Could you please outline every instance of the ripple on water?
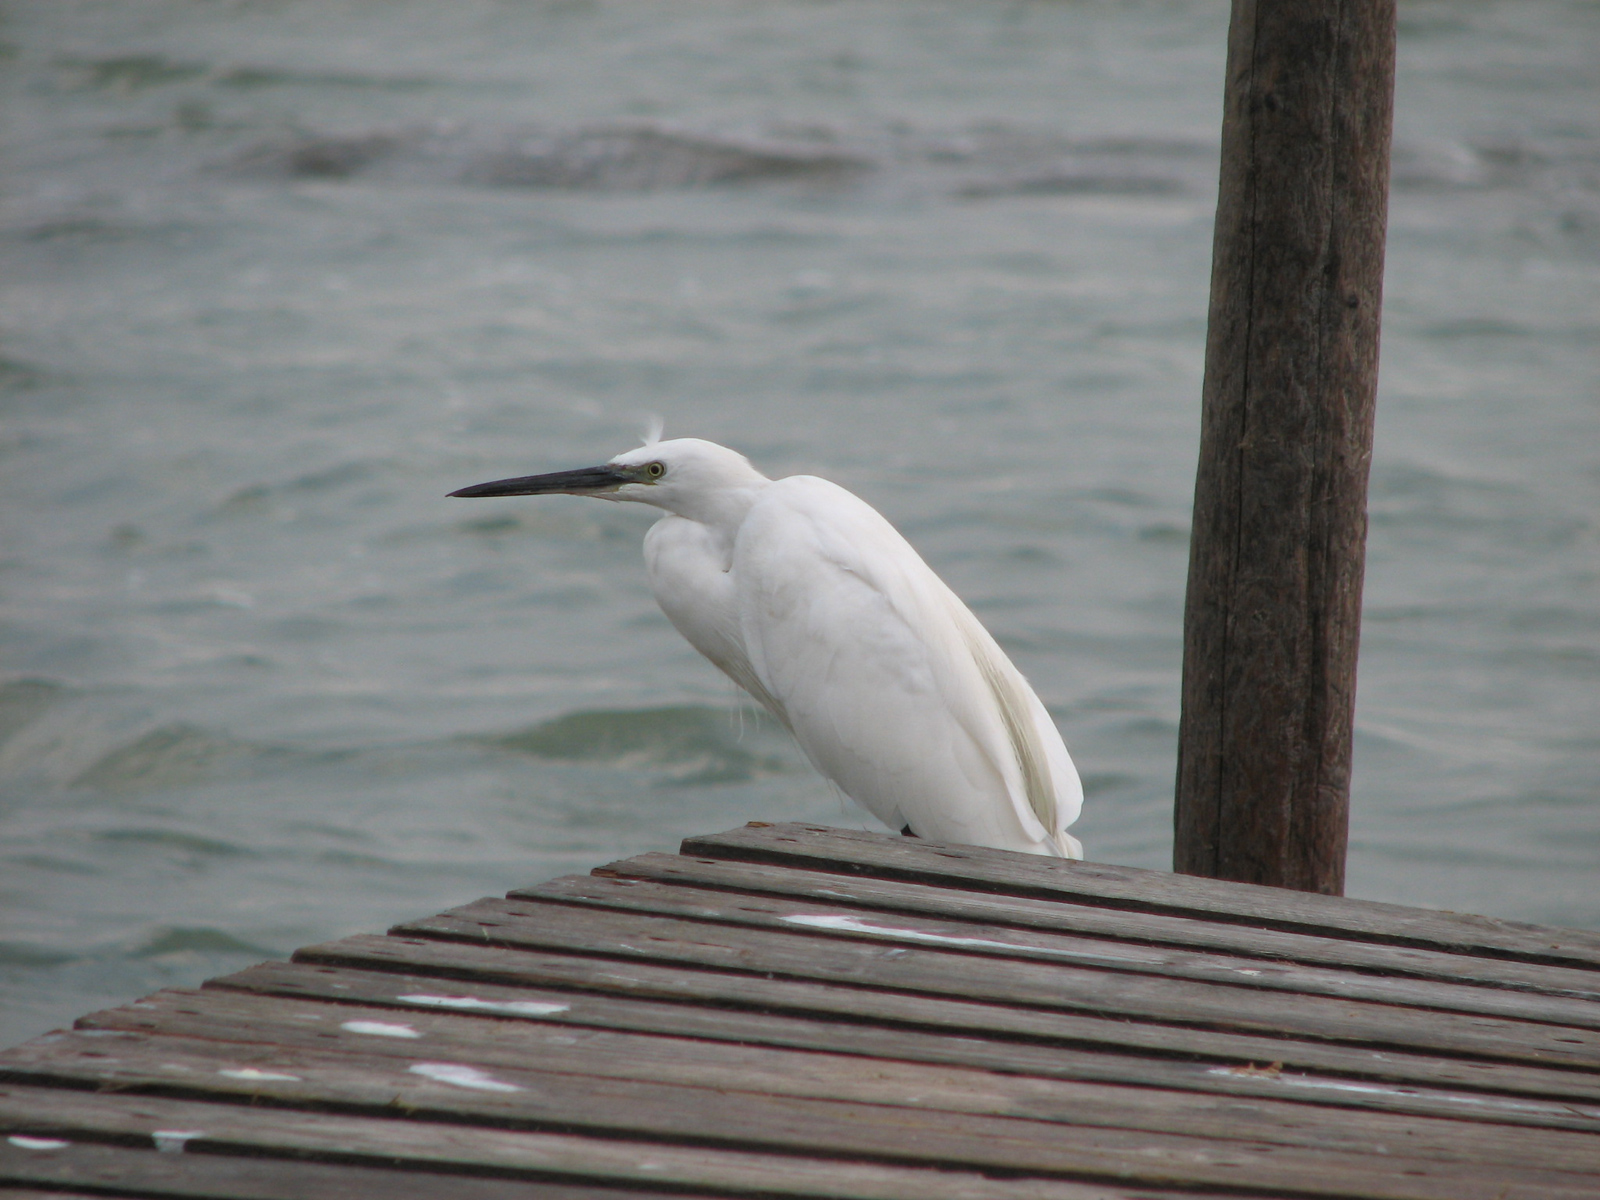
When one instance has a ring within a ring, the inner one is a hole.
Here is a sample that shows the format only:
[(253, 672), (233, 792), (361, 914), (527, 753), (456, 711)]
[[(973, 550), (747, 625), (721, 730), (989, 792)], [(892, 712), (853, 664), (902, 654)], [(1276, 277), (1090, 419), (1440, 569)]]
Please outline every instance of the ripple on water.
[(253, 856), (256, 852), (250, 848), (236, 843), (179, 830), (152, 828), (99, 829), (90, 835), (94, 841), (114, 847), (148, 848), (163, 852), (173, 852), (188, 857), (232, 857)]
[(154, 791), (192, 786), (219, 779), (246, 777), (334, 762), (348, 756), (348, 752), (333, 750), (312, 751), (286, 746), (252, 742), (185, 723), (175, 723), (154, 729), (100, 757), (71, 781), (72, 786), (110, 792)]
[(0, 744), (4, 742), (43, 715), (66, 695), (68, 690), (63, 684), (47, 679), (18, 679), (0, 685)]
[(471, 743), (550, 760), (663, 772), (668, 783), (687, 784), (743, 782), (796, 768), (795, 755), (783, 733), (753, 709), (726, 710), (702, 706), (670, 706), (638, 710), (573, 712), (518, 732), (465, 738)]
[(80, 956), (53, 946), (46, 946), (35, 943), (15, 941), (0, 941), (0, 968), (8, 967), (37, 968), (55, 966), (72, 961)]
[(174, 955), (237, 955), (268, 959), (279, 953), (276, 949), (249, 942), (223, 930), (211, 927), (158, 927), (150, 932), (138, 947), (131, 951), (131, 958), (148, 959)]

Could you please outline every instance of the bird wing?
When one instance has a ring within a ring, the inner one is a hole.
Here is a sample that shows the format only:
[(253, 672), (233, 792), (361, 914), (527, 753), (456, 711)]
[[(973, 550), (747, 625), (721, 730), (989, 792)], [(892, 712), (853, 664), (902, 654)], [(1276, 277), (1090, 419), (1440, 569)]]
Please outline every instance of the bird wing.
[(734, 584), (730, 571), (730, 548), (706, 524), (669, 514), (652, 526), (644, 539), (644, 555), (650, 586), (659, 606), (680, 634), (696, 649), (785, 724), (787, 717), (750, 666), (739, 621)]
[(908, 823), (924, 837), (1068, 853), (1064, 826), (1077, 816), (1077, 776), (1056, 729), (1034, 694), (981, 624), (882, 516), (854, 495), (822, 479), (797, 475), (767, 487), (738, 530), (732, 560), (734, 599), (748, 667), (777, 705), (813, 763), (853, 798), (895, 828)]

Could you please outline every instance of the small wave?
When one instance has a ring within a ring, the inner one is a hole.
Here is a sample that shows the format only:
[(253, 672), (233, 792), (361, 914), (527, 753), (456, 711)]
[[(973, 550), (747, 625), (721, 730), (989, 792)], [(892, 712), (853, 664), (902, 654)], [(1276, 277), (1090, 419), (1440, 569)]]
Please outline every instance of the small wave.
[(218, 85), (241, 90), (280, 87), (322, 87), (405, 92), (445, 86), (438, 80), (421, 76), (392, 76), (345, 72), (304, 72), (272, 67), (237, 66), (218, 70), (211, 76)]
[(141, 791), (193, 786), (218, 779), (254, 776), (344, 757), (344, 752), (309, 752), (286, 747), (255, 743), (214, 733), (194, 725), (175, 723), (149, 731), (131, 742), (105, 754), (72, 780), (72, 786), (107, 791)]
[(1137, 139), (1074, 141), (1002, 127), (980, 129), (958, 137), (904, 130), (776, 132), (738, 136), (646, 125), (621, 125), (566, 129), (477, 130), (455, 127), (364, 130), (341, 134), (303, 133), (257, 143), (226, 164), (234, 172), (284, 179), (450, 182), (490, 187), (626, 193), (795, 182), (836, 187), (874, 179), (893, 189), (905, 187), (971, 198), (1016, 195), (1127, 195), (1161, 197), (1204, 194), (1215, 184), (1215, 148), (1200, 142)]
[(379, 162), (404, 144), (401, 138), (386, 133), (347, 137), (304, 137), (285, 144), (268, 143), (253, 148), (236, 160), (235, 167), (247, 172), (280, 175), (298, 179), (347, 179)]
[(1178, 547), (1187, 547), (1190, 543), (1192, 527), (1169, 522), (1158, 522), (1142, 526), (1137, 531), (1136, 536), (1141, 542)]
[(1425, 326), (1418, 330), (1420, 335), (1427, 338), (1446, 340), (1462, 339), (1475, 341), (1490, 338), (1527, 337), (1535, 332), (1527, 326), (1497, 319), (1469, 317), (1440, 322)]
[(305, 72), (264, 66), (221, 66), (151, 54), (137, 54), (90, 58), (59, 57), (55, 62), (68, 86), (83, 90), (106, 91), (124, 95), (197, 82), (241, 90), (281, 87), (326, 87), (405, 91), (441, 86), (436, 80), (415, 76), (392, 76), (345, 72)]
[(797, 145), (742, 143), (646, 127), (582, 131), (546, 139), (533, 139), (478, 160), (467, 173), (467, 181), (497, 186), (631, 192), (785, 180), (837, 180), (867, 169), (869, 161), (836, 152)]
[[(1372, 533), (1386, 537), (1436, 537), (1446, 533), (1470, 539), (1471, 543), (1534, 546), (1574, 545), (1589, 536), (1593, 524), (1588, 514), (1554, 507), (1535, 493), (1524, 481), (1474, 477), (1458, 471), (1448, 471), (1413, 461), (1376, 463), (1371, 477), (1369, 512)], [(1439, 544), (1434, 542), (1429, 553), (1438, 553)], [(1379, 543), (1380, 549), (1394, 543)]]
[(67, 689), (61, 684), (45, 679), (16, 679), (0, 685), (0, 744), (4, 742), (41, 716), (63, 698)]
[(138, 947), (131, 951), (130, 958), (145, 959), (178, 954), (222, 954), (266, 958), (274, 957), (278, 951), (243, 940), (222, 930), (208, 927), (161, 927), (151, 933)]
[(191, 856), (234, 857), (251, 855), (252, 851), (236, 844), (176, 830), (150, 829), (114, 829), (98, 831), (92, 835), (96, 841), (103, 843), (151, 847), (161, 850), (175, 851)]
[(221, 516), (251, 515), (281, 510), (295, 496), (306, 493), (329, 492), (375, 481), (390, 464), (369, 460), (347, 460), (321, 470), (310, 472), (276, 483), (251, 483), (236, 489), (218, 503), (214, 511)]
[(1423, 191), (1466, 190), (1498, 188), (1525, 189), (1534, 185), (1544, 189), (1572, 187), (1585, 192), (1593, 191), (1595, 162), (1600, 149), (1592, 139), (1568, 138), (1559, 140), (1541, 139), (1472, 143), (1443, 140), (1396, 144), (1392, 156), (1391, 178), (1396, 189)]
[(130, 225), (87, 216), (65, 216), (41, 222), (29, 228), (26, 235), (29, 241), (42, 242), (61, 240), (104, 242), (124, 241), (137, 236), (139, 231)]
[(1151, 196), (1169, 196), (1182, 195), (1192, 190), (1184, 180), (1170, 177), (1063, 172), (1046, 174), (1015, 179), (969, 184), (957, 190), (959, 195), (974, 199), (1004, 196), (1100, 195)]
[(346, 135), (306, 135), (258, 144), (232, 160), (231, 168), (244, 173), (294, 179), (347, 179), (370, 176), (452, 180), (479, 186), (612, 192), (638, 192), (781, 181), (835, 182), (870, 169), (874, 164), (867, 158), (801, 143), (723, 138), (646, 126), (529, 133), (485, 139), (457, 130), (376, 131)]
[(1155, 139), (1107, 139), (1074, 141), (1002, 127), (985, 128), (962, 140), (959, 149), (908, 148), (929, 163), (947, 162), (965, 177), (954, 189), (956, 195), (971, 198), (1015, 196), (1136, 196), (1167, 197), (1202, 193), (1214, 185), (1215, 149), (1203, 143)]
[(1107, 793), (1135, 788), (1144, 782), (1141, 776), (1127, 772), (1104, 771), (1083, 773), (1081, 779), (1086, 796), (1097, 797)]
[(464, 739), (476, 744), (554, 761), (597, 764), (628, 769), (666, 771), (671, 782), (701, 784), (749, 781), (760, 776), (789, 770), (792, 763), (777, 750), (776, 739), (768, 728), (758, 728), (756, 715), (700, 706), (682, 706), (635, 710), (574, 712), (522, 731)]
[(24, 361), (0, 356), (0, 394), (33, 391), (41, 389), (52, 380), (52, 373), (44, 368)]
[(54, 947), (24, 942), (0, 941), (0, 966), (35, 968), (56, 966), (76, 960), (80, 956)]
[(209, 69), (202, 64), (175, 60), (158, 55), (119, 55), (98, 59), (61, 58), (58, 63), (70, 80), (80, 88), (126, 94), (195, 81), (205, 76)]

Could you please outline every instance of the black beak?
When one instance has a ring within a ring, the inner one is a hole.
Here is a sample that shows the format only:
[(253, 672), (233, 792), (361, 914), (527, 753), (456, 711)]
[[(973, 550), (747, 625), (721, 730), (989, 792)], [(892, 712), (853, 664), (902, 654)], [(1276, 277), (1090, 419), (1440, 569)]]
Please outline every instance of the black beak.
[(540, 475), (504, 479), (466, 487), (447, 494), (452, 497), (472, 498), (548, 494), (594, 494), (612, 490), (626, 483), (635, 482), (633, 477), (620, 468), (603, 465)]

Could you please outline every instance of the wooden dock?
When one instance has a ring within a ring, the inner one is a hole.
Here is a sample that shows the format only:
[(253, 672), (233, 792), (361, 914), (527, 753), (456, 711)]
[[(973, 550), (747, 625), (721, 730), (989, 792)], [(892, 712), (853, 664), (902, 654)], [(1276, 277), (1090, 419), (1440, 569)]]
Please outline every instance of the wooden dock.
[(189, 990), (168, 990), (0, 1054), (0, 1197), (216, 1197), (237, 1200), (612, 1198), (643, 1195), (1013, 1200), (1272, 1196), (1457, 1200), (1600, 1197), (1600, 934), (801, 825), (771, 825), (689, 840), (680, 855), (648, 855), (468, 905), (391, 931), (319, 945)]

